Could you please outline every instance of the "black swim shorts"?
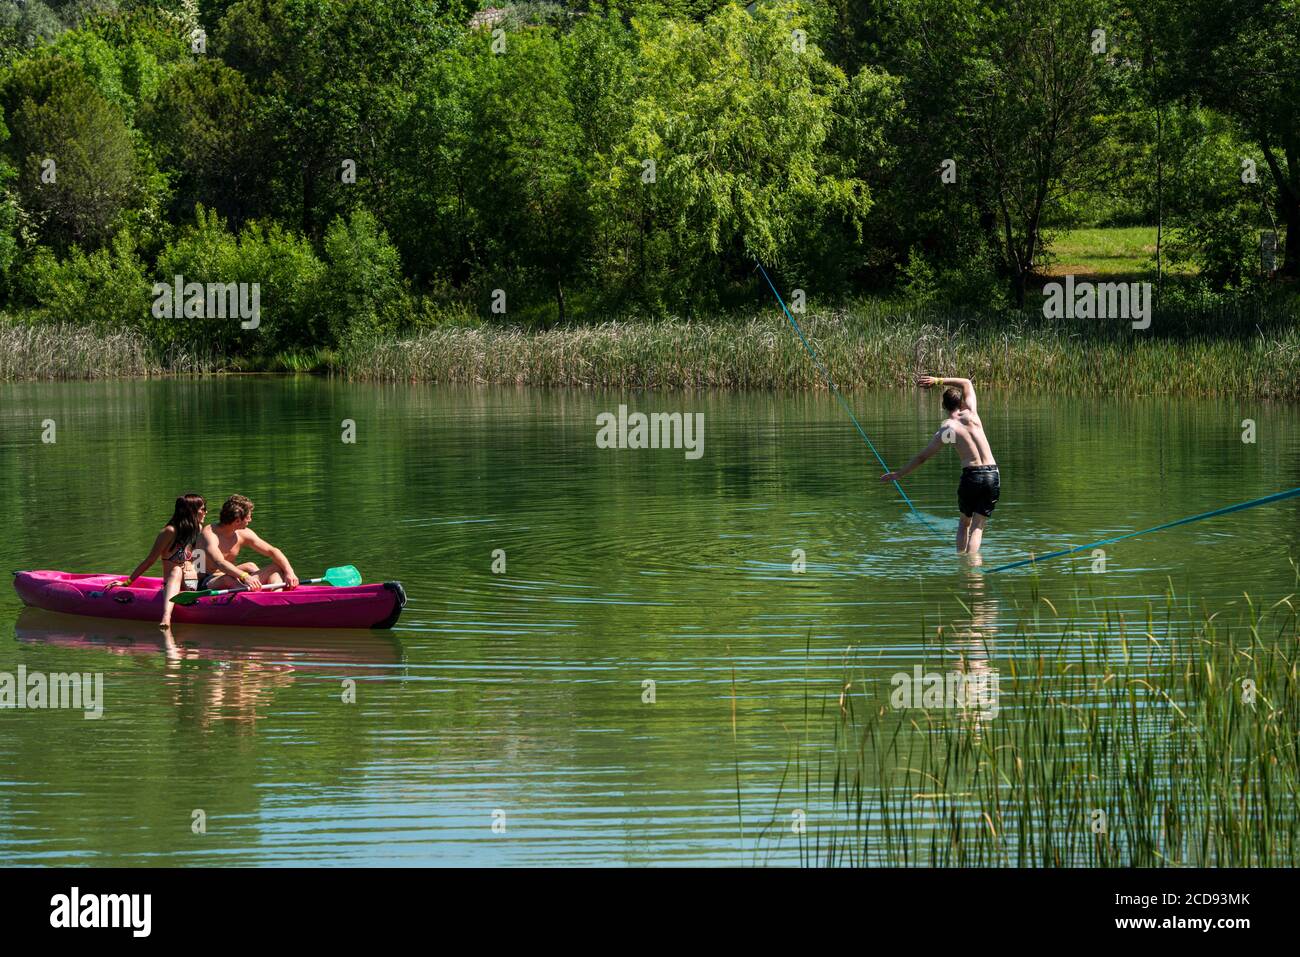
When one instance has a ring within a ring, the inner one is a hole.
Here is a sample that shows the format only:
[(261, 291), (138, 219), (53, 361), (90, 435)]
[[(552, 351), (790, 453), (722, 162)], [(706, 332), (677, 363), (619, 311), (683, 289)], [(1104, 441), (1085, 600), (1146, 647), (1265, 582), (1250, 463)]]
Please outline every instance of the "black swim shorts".
[(1000, 474), (997, 465), (964, 467), (958, 489), (958, 501), (961, 514), (968, 517), (974, 514), (979, 514), (987, 517), (991, 515), (998, 501), (1000, 493)]

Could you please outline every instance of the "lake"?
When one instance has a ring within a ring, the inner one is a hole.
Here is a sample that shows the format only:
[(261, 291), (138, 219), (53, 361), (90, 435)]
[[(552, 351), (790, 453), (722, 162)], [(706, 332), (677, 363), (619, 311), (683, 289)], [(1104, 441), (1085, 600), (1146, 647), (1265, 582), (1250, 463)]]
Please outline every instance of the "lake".
[[(0, 384), (0, 556), (5, 568), (127, 573), (145, 553), (180, 492), (204, 493), (214, 516), (227, 494), (244, 493), (257, 504), (253, 528), (286, 551), (302, 577), (350, 562), (370, 581), (401, 580), (410, 601), (392, 632), (267, 631), (178, 626), (170, 651), (154, 628), (25, 611), (10, 587), (0, 595), (0, 671), (103, 673), (104, 717), (89, 721), (78, 711), (0, 710), (0, 863), (124, 865), (541, 865), (799, 864), (804, 858), (791, 816), (823, 814), (783, 783), (792, 755), (828, 748), (846, 671), (867, 676), (853, 691), (886, 700), (892, 675), (937, 660), (980, 658), (984, 668), (1007, 670), (1031, 645), (1004, 640), (1039, 593), (1059, 603), (1082, 593), (1137, 619), (1170, 588), (1197, 606), (1232, 608), (1248, 592), (1271, 603), (1295, 591), (1298, 498), (1175, 529), (1027, 569), (987, 575), (992, 565), (1108, 537), (1300, 485), (1300, 440), (1295, 407), (1240, 401), (1096, 400), (983, 392), (979, 406), (1004, 482), (979, 568), (952, 555), (958, 464), (947, 449), (903, 483), (926, 522), (911, 516), (832, 395), (628, 393), (352, 384), (323, 378), (245, 377), (94, 383)], [(937, 394), (901, 392), (847, 396), (868, 434), (893, 468), (921, 449), (939, 422)], [(597, 415), (628, 411), (703, 413), (703, 450), (597, 448)]]

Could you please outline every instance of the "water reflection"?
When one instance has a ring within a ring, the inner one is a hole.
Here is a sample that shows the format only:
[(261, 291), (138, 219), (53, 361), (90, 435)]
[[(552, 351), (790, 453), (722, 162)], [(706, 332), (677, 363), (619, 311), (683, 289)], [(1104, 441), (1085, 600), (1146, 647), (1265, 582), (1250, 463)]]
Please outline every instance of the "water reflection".
[[(952, 556), (956, 462), (914, 474), (906, 490), (939, 535), (875, 482), (878, 471), (833, 395), (627, 393), (370, 385), (314, 378), (223, 377), (219, 379), (0, 386), (0, 419), (58, 419), (77, 440), (35, 446), (20, 428), (0, 429), (0, 567), (127, 571), (179, 488), (245, 493), (259, 503), (258, 527), (300, 564), (356, 564), (369, 578), (402, 579), (412, 600), (392, 636), (176, 627), (171, 644), (149, 625), (22, 616), (16, 642), (0, 642), (0, 670), (106, 671), (107, 721), (56, 712), (7, 712), (0, 741), (0, 823), (1, 862), (39, 863), (388, 864), (737, 863), (739, 784), (748, 843), (752, 808), (781, 805), (788, 831), (791, 735), (815, 762), (834, 749), (846, 676), (864, 696), (903, 755), (938, 744), (934, 723), (968, 721), (985, 746), (1019, 717), (1011, 670), (1057, 644), (1060, 617), (1087, 629), (1104, 615), (1182, 617), (1233, 606), (1244, 590), (1274, 600), (1295, 590), (1295, 572), (1277, 555), (1295, 540), (1300, 499), (1115, 545), (1105, 575), (1077, 576), (1069, 561), (980, 578), (992, 566), (1297, 484), (1300, 435), (1291, 405), (1250, 409), (1268, 443), (1250, 447), (1220, 428), (1244, 415), (1233, 402), (1059, 400), (1031, 393), (981, 397), (1008, 484), (975, 566)], [(642, 411), (704, 411), (709, 434), (704, 458), (596, 449), (594, 416), (626, 402)], [(850, 396), (882, 453), (893, 463), (933, 421), (933, 400), (906, 392)], [(969, 798), (906, 772), (916, 761), (866, 752), (867, 787), (903, 787), (908, 803), (932, 794), (947, 809)], [(998, 675), (1003, 695), (996, 718), (943, 709), (949, 675)], [(217, 803), (241, 823), (209, 832), (200, 851), (187, 839), (189, 810)], [(105, 474), (112, 477), (115, 535), (86, 534), (103, 511)], [(917, 692), (907, 710), (889, 705), (900, 672)], [(366, 423), (361, 446), (339, 442), (341, 419)], [(16, 593), (0, 589), (0, 629), (19, 615)], [(1164, 602), (1168, 575), (1199, 607)], [(494, 808), (511, 815), (508, 840), (488, 829)], [(358, 677), (356, 707), (340, 702), (346, 677)], [(1063, 615), (1035, 615), (1040, 591)], [(644, 680), (657, 681), (657, 703), (642, 701)], [(772, 862), (798, 862), (788, 840)], [(1053, 652), (1076, 658), (1093, 650), (1069, 645)]]
[(215, 721), (231, 722), (249, 729), (267, 714), (277, 692), (302, 677), (339, 682), (338, 701), (350, 689), (343, 682), (399, 677), (405, 672), (401, 646), (391, 632), (309, 629), (224, 628), (219, 626), (179, 625), (163, 630), (153, 623), (86, 618), (29, 608), (20, 613), (14, 627), (18, 642), (102, 652), (120, 656), (154, 657), (164, 662), (165, 690), (181, 721), (205, 728)]
[(952, 668), (963, 677), (965, 692), (962, 698), (962, 720), (976, 734), (985, 723), (996, 719), (1000, 710), (1001, 676), (999, 669), (994, 665), (999, 614), (999, 603), (990, 586), (989, 581), (981, 572), (982, 556), (977, 554), (966, 558), (961, 577), (960, 605), (967, 614), (953, 622), (951, 630), (951, 652), (956, 656)]

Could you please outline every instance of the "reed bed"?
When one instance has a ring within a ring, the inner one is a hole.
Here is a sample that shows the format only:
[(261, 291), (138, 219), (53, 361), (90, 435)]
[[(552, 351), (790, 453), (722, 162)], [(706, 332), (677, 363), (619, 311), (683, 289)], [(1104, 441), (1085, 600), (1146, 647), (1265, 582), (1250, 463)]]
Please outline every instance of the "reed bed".
[[(302, 349), (256, 360), (158, 352), (137, 332), (0, 321), (0, 379), (80, 379), (239, 370), (334, 373), (361, 380), (653, 389), (744, 389), (794, 391), (826, 389), (826, 381), (776, 308), (704, 321), (621, 321), (533, 330), (509, 326), (438, 326), (406, 335), (352, 342), (340, 350)], [(919, 371), (959, 371), (995, 388), (1044, 388), (1076, 394), (1133, 395), (1176, 392), (1181, 395), (1300, 399), (1300, 323), (1293, 304), (1239, 304), (1203, 309), (1164, 310), (1147, 330), (1131, 330), (1125, 321), (1047, 320), (1030, 312), (979, 312), (869, 300), (798, 317), (801, 325), (839, 386), (847, 390), (895, 387), (908, 384)]]
[(158, 363), (151, 359), (144, 338), (130, 332), (102, 333), (87, 328), (52, 325), (2, 324), (0, 328), (0, 381), (31, 379), (91, 379), (144, 376), (160, 370)]
[[(1132, 622), (1078, 598), (1073, 620), (1057, 614), (1053, 603), (1034, 597), (1032, 614), (1018, 627), (1012, 653), (991, 656), (985, 664), (1001, 669), (999, 712), (992, 719), (969, 710), (893, 710), (887, 682), (866, 674), (849, 674), (825, 710), (834, 723), (833, 744), (827, 751), (800, 745), (781, 789), (799, 791), (810, 823), (798, 846), (806, 865), (1061, 866), (1287, 866), (1300, 866), (1300, 637), (1293, 594), (1263, 609), (1246, 597), (1230, 623), (1224, 614), (1189, 615), (1169, 593), (1163, 609), (1149, 608), (1145, 621)], [(962, 655), (948, 665), (969, 667)]]
[[(907, 385), (919, 371), (958, 371), (991, 386), (1046, 388), (1080, 394), (1136, 395), (1164, 392), (1203, 396), (1300, 397), (1300, 326), (1293, 317), (1264, 316), (1258, 323), (1239, 313), (1216, 319), (1213, 314), (1168, 316), (1165, 331), (1119, 329), (1100, 320), (1049, 321), (1025, 316), (969, 317), (874, 304), (809, 314), (799, 321), (838, 385), (845, 390)], [(750, 389), (795, 391), (826, 388), (825, 381), (780, 313), (769, 312), (728, 322), (622, 322), (534, 331), (508, 327), (439, 327), (405, 338), (356, 343), (341, 355), (342, 372), (356, 379), (650, 389)]]
[(83, 380), (117, 378), (136, 378), (167, 374), (188, 374), (213, 372), (219, 366), (215, 360), (174, 351), (159, 358), (141, 334), (131, 330), (109, 331), (59, 324), (9, 323), (0, 318), (0, 381), (29, 380)]

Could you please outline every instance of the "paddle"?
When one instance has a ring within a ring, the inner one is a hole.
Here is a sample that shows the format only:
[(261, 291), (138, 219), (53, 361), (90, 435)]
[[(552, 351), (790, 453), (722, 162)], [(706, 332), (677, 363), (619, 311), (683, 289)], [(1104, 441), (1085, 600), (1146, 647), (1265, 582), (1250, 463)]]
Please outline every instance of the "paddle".
[[(362, 576), (354, 566), (346, 565), (328, 569), (322, 577), (300, 581), (299, 585), (307, 585), (325, 583), (335, 587), (349, 587), (361, 584)], [(201, 598), (242, 592), (251, 590), (247, 584), (235, 587), (217, 590), (183, 591), (174, 596), (170, 601), (180, 605), (193, 605)], [(262, 591), (275, 590), (287, 587), (287, 582), (263, 587)]]

